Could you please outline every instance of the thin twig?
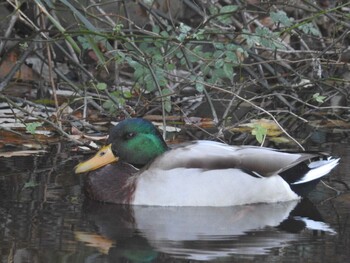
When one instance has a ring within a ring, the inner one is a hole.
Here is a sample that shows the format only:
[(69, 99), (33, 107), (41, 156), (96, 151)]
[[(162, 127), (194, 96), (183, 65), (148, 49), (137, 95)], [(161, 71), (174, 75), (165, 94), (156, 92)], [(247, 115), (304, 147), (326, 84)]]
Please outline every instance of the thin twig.
[(321, 180), (321, 183), (326, 187), (336, 192), (337, 196), (338, 195), (342, 192), (338, 190), (333, 187), (332, 187), (324, 182), (325, 181)]
[(210, 85), (207, 83), (202, 83), (202, 84), (214, 89), (218, 90), (222, 92), (231, 94), (235, 96), (239, 99), (249, 104), (255, 108), (265, 113), (272, 118), (272, 119), (281, 130), (283, 133), (295, 143), (303, 150), (305, 150), (305, 148), (294, 138), (282, 127), (274, 116), (268, 111), (260, 107), (253, 103), (251, 99), (246, 99), (231, 91), (226, 90), (217, 86), (211, 85)]

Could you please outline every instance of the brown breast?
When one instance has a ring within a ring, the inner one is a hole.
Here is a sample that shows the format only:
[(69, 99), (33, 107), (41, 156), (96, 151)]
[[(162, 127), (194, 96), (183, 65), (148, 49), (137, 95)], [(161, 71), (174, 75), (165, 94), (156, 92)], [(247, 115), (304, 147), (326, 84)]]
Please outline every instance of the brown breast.
[(136, 187), (136, 178), (135, 174), (138, 170), (134, 167), (126, 163), (118, 162), (119, 163), (110, 164), (89, 173), (85, 182), (84, 189), (87, 196), (91, 199), (104, 202), (120, 204), (129, 204), (133, 201), (134, 194)]

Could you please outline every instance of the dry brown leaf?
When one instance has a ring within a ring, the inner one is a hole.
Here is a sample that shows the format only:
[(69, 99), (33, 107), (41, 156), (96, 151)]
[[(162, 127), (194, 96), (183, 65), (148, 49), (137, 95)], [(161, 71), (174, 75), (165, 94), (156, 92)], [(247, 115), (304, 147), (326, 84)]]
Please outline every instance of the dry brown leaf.
[(108, 135), (100, 136), (93, 136), (84, 134), (83, 137), (90, 140), (95, 141), (99, 141), (106, 140), (108, 137)]
[(328, 119), (324, 120), (319, 120), (311, 121), (310, 120), (309, 125), (313, 127), (330, 128), (337, 128), (350, 129), (350, 123), (342, 120), (337, 120)]
[(188, 117), (190, 118), (186, 118), (185, 123), (186, 121), (186, 125), (191, 125), (198, 126), (202, 128), (211, 128), (215, 127), (215, 121), (214, 123), (213, 119), (208, 118), (194, 117)]
[(79, 231), (75, 231), (74, 233), (75, 239), (86, 244), (87, 246), (97, 248), (101, 253), (108, 254), (109, 249), (115, 245), (114, 241), (111, 240), (101, 235), (85, 232)]
[(74, 126), (72, 126), (71, 129), (71, 134), (74, 135), (79, 135), (81, 137), (83, 133), (77, 128)]
[[(5, 60), (0, 64), (0, 78), (3, 78), (8, 75), (12, 68), (16, 65), (18, 57), (16, 53), (12, 52), (7, 55), (7, 56)], [(22, 64), (19, 69), (14, 76), (14, 79), (16, 79), (24, 81), (32, 81), (38, 79), (34, 77), (34, 73), (32, 69), (26, 65)]]
[(257, 126), (255, 125), (259, 125), (267, 130), (267, 136), (274, 137), (276, 137), (282, 134), (283, 132), (276, 123), (272, 120), (270, 120), (262, 118), (263, 119), (254, 119), (249, 123), (242, 124), (235, 128), (231, 129), (232, 131), (243, 132), (250, 132)]

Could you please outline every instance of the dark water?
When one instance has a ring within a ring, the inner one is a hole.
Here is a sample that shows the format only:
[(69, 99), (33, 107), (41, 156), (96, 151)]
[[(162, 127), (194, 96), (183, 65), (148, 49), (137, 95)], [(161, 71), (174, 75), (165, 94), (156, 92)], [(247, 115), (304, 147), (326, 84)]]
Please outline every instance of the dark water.
[(252, 205), (224, 208), (129, 207), (96, 203), (86, 200), (81, 192), (82, 178), (73, 174), (73, 167), (79, 160), (87, 158), (70, 152), (71, 146), (57, 144), (46, 156), (0, 158), (0, 247), (2, 262), (192, 262), (198, 260), (219, 262), (347, 262), (350, 258), (350, 195), (344, 183), (350, 185), (349, 169), (350, 149), (346, 144), (323, 144), (321, 149), (342, 157), (342, 161), (326, 183), (343, 192), (340, 196), (333, 190), (320, 183), (307, 200), (285, 203)]

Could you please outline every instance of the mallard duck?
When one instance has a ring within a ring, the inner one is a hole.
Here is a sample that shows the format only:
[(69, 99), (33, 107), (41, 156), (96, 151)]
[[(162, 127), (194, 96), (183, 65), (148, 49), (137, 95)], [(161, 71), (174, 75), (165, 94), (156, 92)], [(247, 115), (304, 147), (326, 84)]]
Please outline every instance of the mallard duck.
[(274, 149), (254, 146), (231, 146), (217, 142), (201, 140), (188, 143), (171, 148), (167, 146), (160, 133), (152, 123), (142, 118), (133, 118), (122, 121), (112, 128), (107, 143), (94, 157), (85, 162), (79, 164), (75, 169), (76, 174), (90, 171), (87, 180), (86, 190), (90, 198), (101, 201), (115, 203), (139, 205), (170, 206), (229, 206), (256, 203), (267, 203), (288, 201), (298, 199), (313, 187), (320, 179), (331, 171), (338, 163), (339, 159), (319, 153), (296, 153), (279, 151)]

